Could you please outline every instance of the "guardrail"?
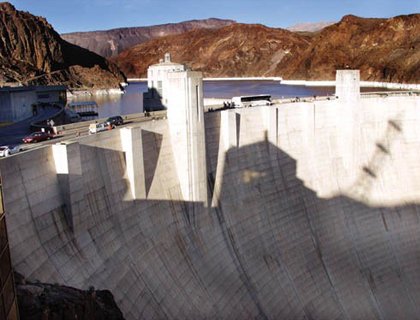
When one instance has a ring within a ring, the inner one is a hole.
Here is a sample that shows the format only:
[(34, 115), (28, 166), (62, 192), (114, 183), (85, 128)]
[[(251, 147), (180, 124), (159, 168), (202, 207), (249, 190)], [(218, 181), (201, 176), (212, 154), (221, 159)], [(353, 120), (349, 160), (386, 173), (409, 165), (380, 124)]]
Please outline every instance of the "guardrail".
[[(142, 119), (151, 119), (149, 120), (164, 118), (167, 114), (167, 110), (157, 111), (145, 113), (139, 113), (124, 115), (121, 116), (125, 122), (138, 121)], [(69, 130), (73, 130), (88, 129), (89, 125), (93, 123), (98, 123), (105, 122), (108, 117), (104, 118), (100, 118), (93, 120), (89, 121), (85, 121), (55, 126), (56, 132), (62, 133)]]
[[(290, 103), (303, 102), (325, 101), (334, 100), (338, 99), (338, 97), (331, 95), (333, 96), (316, 96), (302, 97), (298, 97), (282, 99), (272, 99), (272, 103), (271, 104), (272, 106)], [(205, 107), (205, 112), (210, 112), (221, 111), (231, 109), (235, 109), (235, 107), (229, 107), (224, 106), (221, 104), (212, 104), (214, 105), (209, 105)], [(250, 108), (257, 107), (259, 106), (252, 106), (254, 107), (250, 107)]]
[[(333, 100), (339, 100), (339, 96), (330, 95), (332, 96), (318, 96), (298, 97), (282, 99), (272, 99), (272, 105), (278, 105), (291, 103), (304, 102), (328, 101)], [(364, 92), (360, 94), (361, 98), (379, 98), (377, 97), (384, 98), (394, 96), (420, 96), (420, 91), (381, 91), (377, 92)], [(218, 105), (212, 105), (207, 107), (212, 107), (207, 111), (211, 112), (216, 111), (221, 111), (227, 109), (233, 109), (224, 107), (220, 104)]]
[(331, 96), (317, 96), (299, 97), (283, 99), (274, 99), (272, 100), (273, 104), (283, 104), (288, 103), (305, 102), (324, 101), (326, 101), (335, 100), (339, 98), (331, 94)]
[(380, 92), (367, 92), (361, 93), (361, 97), (364, 98), (386, 97), (395, 96), (420, 96), (420, 91), (382, 91)]

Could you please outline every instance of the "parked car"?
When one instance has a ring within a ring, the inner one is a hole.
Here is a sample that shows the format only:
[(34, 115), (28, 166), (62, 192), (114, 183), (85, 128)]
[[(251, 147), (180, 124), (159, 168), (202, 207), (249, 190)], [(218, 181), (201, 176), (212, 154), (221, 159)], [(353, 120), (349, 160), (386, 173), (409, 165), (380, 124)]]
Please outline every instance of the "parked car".
[(102, 123), (94, 123), (89, 125), (89, 134), (94, 134), (103, 131), (105, 131), (113, 129), (114, 126), (108, 123), (104, 122)]
[(3, 146), (0, 146), (0, 157), (6, 157), (13, 154), (17, 153), (23, 150), (20, 145), (7, 145)]
[(27, 136), (22, 139), (24, 143), (32, 143), (39, 142), (51, 139), (53, 136), (51, 133), (39, 131), (38, 132), (34, 132), (31, 134)]
[(110, 117), (104, 122), (115, 126), (122, 125), (124, 123), (123, 118), (120, 116), (111, 116), (113, 117)]

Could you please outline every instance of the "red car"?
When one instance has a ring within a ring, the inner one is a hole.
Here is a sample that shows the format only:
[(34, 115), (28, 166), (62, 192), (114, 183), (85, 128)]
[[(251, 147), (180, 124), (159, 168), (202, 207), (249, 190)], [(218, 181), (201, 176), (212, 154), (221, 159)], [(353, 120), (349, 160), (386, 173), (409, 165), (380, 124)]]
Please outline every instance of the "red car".
[(34, 132), (31, 134), (27, 136), (22, 139), (24, 143), (28, 143), (39, 142), (51, 139), (53, 137), (50, 133), (44, 132), (38, 131), (40, 132)]

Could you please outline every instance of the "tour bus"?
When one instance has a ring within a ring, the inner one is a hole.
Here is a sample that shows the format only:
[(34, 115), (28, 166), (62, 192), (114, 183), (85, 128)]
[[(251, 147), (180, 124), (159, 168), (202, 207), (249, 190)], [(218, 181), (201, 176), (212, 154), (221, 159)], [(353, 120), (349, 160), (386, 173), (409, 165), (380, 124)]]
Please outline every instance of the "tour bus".
[(260, 106), (264, 106), (271, 105), (271, 95), (262, 94), (260, 95), (240, 96), (232, 98), (232, 103), (234, 107), (240, 107), (238, 108), (245, 107)]

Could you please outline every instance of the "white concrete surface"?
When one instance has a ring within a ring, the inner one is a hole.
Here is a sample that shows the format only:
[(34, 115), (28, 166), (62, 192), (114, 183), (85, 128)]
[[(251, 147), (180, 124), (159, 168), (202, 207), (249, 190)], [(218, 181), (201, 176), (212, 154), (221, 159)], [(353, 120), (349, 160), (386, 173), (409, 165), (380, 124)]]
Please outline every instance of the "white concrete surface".
[(121, 142), (122, 148), (125, 153), (126, 165), (126, 176), (129, 182), (132, 197), (125, 200), (134, 199), (146, 199), (147, 195), (145, 181), (144, 161), (143, 144), (141, 132), (141, 128), (126, 127), (119, 130), (121, 135)]
[[(360, 98), (357, 105), (342, 104), (340, 100), (302, 102), (208, 113), (202, 119), (194, 99), (176, 103), (167, 120), (143, 123), (125, 131), (118, 129), (79, 139), (77, 143), (36, 149), (0, 161), (12, 262), (17, 271), (29, 278), (86, 288), (92, 286), (111, 290), (126, 319), (350, 319), (416, 319), (420, 313), (420, 266), (418, 262), (420, 243), (420, 173), (418, 151), (420, 147), (420, 100), (418, 96), (399, 96)], [(194, 73), (182, 72), (173, 77), (173, 86), (193, 91), (200, 78)], [(195, 199), (193, 188), (200, 191), (204, 173), (211, 206)], [(205, 152), (195, 150), (205, 138)], [(185, 180), (196, 184), (186, 193)]]
[(199, 201), (205, 203), (207, 200), (207, 180), (205, 148), (203, 88), (201, 72), (186, 71), (182, 71), (167, 73), (168, 81), (167, 85), (168, 89), (168, 120), (170, 131), (172, 144), (178, 176), (180, 182), (184, 200), (196, 202)]
[(144, 95), (144, 99), (143, 104), (146, 110), (159, 110), (168, 106), (168, 96), (169, 98), (167, 83), (168, 85), (168, 73), (178, 71), (184, 71), (187, 69), (184, 65), (172, 62), (171, 58), (169, 53), (166, 53), (163, 60), (162, 58), (159, 63), (149, 66), (147, 73), (148, 92)]
[(336, 75), (335, 88), (335, 94), (341, 101), (341, 105), (344, 101), (346, 103), (350, 103), (354, 105), (358, 105), (358, 101), (360, 98), (360, 70), (337, 70)]

